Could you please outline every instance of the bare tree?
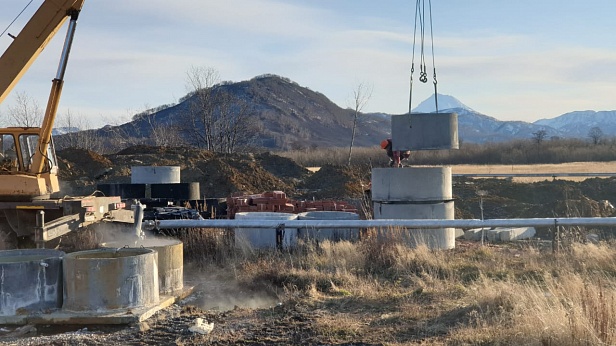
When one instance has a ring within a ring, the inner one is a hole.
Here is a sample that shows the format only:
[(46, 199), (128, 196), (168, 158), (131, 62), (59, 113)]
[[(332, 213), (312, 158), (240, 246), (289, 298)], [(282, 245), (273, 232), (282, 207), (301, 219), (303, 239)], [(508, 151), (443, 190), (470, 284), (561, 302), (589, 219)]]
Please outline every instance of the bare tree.
[(220, 79), (218, 73), (215, 69), (202, 67), (192, 67), (187, 74), (187, 86), (191, 89), (185, 99), (188, 104), (181, 127), (182, 131), (186, 133), (191, 143), (198, 147), (217, 152), (228, 153), (236, 152), (241, 147), (248, 144), (256, 132), (253, 119), (253, 109), (246, 100), (235, 96), (224, 89), (219, 83)]
[(220, 77), (218, 71), (212, 68), (192, 66), (187, 73), (187, 88), (189, 92), (187, 96), (191, 98), (184, 123), (184, 128), (192, 143), (198, 147), (213, 151), (214, 137), (214, 113), (213, 100), (214, 96), (213, 89), (220, 81)]
[(132, 125), (143, 130), (142, 136), (146, 135), (147, 138), (142, 139), (143, 144), (159, 146), (179, 146), (184, 144), (178, 125), (174, 123), (173, 119), (161, 119), (159, 112), (169, 107), (169, 105), (153, 108), (146, 106), (144, 108), (145, 110), (133, 116)]
[(158, 146), (168, 146), (172, 147), (184, 145), (184, 142), (180, 133), (181, 132), (178, 125), (171, 123), (163, 123), (157, 120), (154, 114), (152, 114), (145, 117), (144, 121), (145, 120), (150, 130), (150, 134), (149, 138), (153, 145)]
[(212, 146), (213, 150), (217, 152), (228, 153), (233, 153), (238, 151), (241, 147), (249, 145), (256, 133), (253, 116), (254, 116), (253, 107), (244, 100), (235, 97), (227, 92), (221, 90), (217, 92), (214, 101), (215, 115), (213, 137), (216, 141)]
[(15, 104), (8, 107), (8, 115), (11, 126), (30, 127), (37, 127), (41, 126), (43, 116), (43, 112), (37, 101), (24, 92), (17, 92), (16, 95)]
[(588, 136), (592, 141), (594, 145), (598, 145), (601, 141), (604, 135), (602, 131), (599, 127), (593, 127), (589, 130), (588, 135)]
[(547, 135), (547, 131), (544, 129), (542, 129), (532, 133), (533, 137), (532, 137), (535, 142), (538, 146), (542, 144), (545, 139)]
[(92, 127), (90, 123), (84, 115), (75, 115), (69, 110), (64, 113), (58, 115), (57, 126), (56, 128), (63, 130), (63, 134), (56, 137), (55, 143), (56, 149), (79, 148), (99, 152), (102, 150), (102, 142), (100, 137)]
[(134, 123), (135, 115), (134, 110), (128, 109), (125, 115), (119, 118), (111, 119), (108, 120), (108, 124), (101, 128), (99, 131), (103, 133), (101, 136), (101, 140), (103, 142), (103, 151), (106, 153), (113, 153), (128, 147), (136, 145), (143, 144), (143, 139), (138, 138), (134, 135), (139, 132), (139, 130)]
[(362, 82), (357, 85), (357, 86), (353, 91), (353, 120), (351, 140), (348, 157), (348, 166), (352, 165), (351, 164), (352, 154), (358, 121), (362, 110), (372, 96), (373, 87)]

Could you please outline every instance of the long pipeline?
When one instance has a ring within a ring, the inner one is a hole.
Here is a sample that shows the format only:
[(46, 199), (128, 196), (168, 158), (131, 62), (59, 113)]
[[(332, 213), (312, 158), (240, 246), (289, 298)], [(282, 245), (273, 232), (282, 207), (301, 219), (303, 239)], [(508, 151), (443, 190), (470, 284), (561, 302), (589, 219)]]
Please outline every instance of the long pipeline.
[(160, 229), (181, 228), (276, 228), (282, 224), (287, 228), (379, 228), (398, 227), (418, 229), (460, 228), (464, 229), (502, 227), (542, 227), (565, 226), (616, 226), (616, 217), (595, 218), (589, 217), (578, 217), (576, 218), (531, 218), (509, 219), (489, 219), (485, 220), (473, 219), (444, 220), (438, 219), (416, 219), (412, 220), (394, 219), (364, 220), (261, 220), (257, 219), (251, 220), (210, 219), (202, 220), (156, 220), (156, 227)]

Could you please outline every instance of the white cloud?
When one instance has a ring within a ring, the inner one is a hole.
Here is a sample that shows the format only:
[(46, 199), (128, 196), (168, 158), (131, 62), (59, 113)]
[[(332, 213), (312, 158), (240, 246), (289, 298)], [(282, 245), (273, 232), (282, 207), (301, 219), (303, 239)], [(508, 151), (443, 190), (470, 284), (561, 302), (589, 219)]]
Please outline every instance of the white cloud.
[[(400, 113), (407, 111), (409, 92), (409, 72), (412, 60), (412, 11), (405, 14), (399, 0), (375, 5), (339, 0), (331, 3), (272, 0), (234, 0), (224, 1), (202, 0), (107, 0), (86, 2), (78, 26), (76, 39), (69, 64), (61, 107), (98, 117), (123, 116), (126, 111), (173, 102), (185, 94), (185, 73), (191, 65), (217, 68), (224, 80), (241, 81), (266, 73), (278, 74), (324, 94), (342, 107), (347, 106), (350, 94), (360, 81), (374, 85), (374, 94), (364, 110)], [(545, 35), (531, 35), (514, 29), (498, 30), (481, 22), (461, 26), (457, 20), (457, 27), (435, 28), (435, 54), (439, 92), (452, 95), (479, 111), (504, 119), (530, 120), (580, 109), (614, 109), (612, 86), (616, 80), (616, 54), (612, 47), (588, 48), (585, 41), (551, 40)], [(18, 88), (46, 100), (51, 80), (55, 74), (63, 32), (35, 63)], [(431, 49), (427, 41), (429, 84), (418, 83), (418, 47), (415, 53), (416, 70), (413, 99), (415, 105), (433, 93)], [(438, 22), (445, 26), (451, 18), (444, 18)], [(0, 16), (0, 24), (6, 17), (3, 12)], [(9, 0), (14, 4), (24, 5), (16, 0)], [(3, 36), (0, 46), (7, 42)]]

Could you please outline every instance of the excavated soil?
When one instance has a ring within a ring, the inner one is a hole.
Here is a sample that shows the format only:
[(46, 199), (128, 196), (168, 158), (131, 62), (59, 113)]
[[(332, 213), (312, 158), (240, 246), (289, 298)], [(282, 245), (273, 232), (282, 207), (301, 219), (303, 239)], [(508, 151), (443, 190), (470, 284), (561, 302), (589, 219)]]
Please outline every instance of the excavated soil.
[[(94, 192), (98, 183), (130, 183), (131, 166), (179, 166), (181, 170), (181, 182), (199, 182), (201, 195), (206, 198), (224, 198), (235, 192), (254, 194), (276, 190), (285, 192), (289, 197), (299, 199), (362, 199), (370, 181), (370, 168), (325, 165), (313, 173), (289, 159), (268, 153), (258, 154), (220, 154), (192, 148), (178, 148), (135, 146), (110, 155), (101, 155), (83, 149), (69, 149), (58, 152), (59, 164), (59, 175), (65, 195), (87, 195)], [(563, 180), (549, 180), (533, 183), (518, 183), (503, 179), (470, 179), (456, 178), (453, 187), (457, 218), (481, 218), (479, 191), (486, 191), (483, 200), (484, 218), (515, 218), (569, 216), (612, 216), (614, 211), (606, 201), (612, 202), (616, 193), (616, 178), (594, 178), (579, 182)]]
[(59, 177), (63, 184), (63, 188), (74, 195), (88, 195), (94, 191), (97, 184), (112, 183), (130, 183), (131, 166), (180, 166), (182, 183), (199, 182), (201, 196), (208, 198), (224, 198), (235, 192), (253, 194), (276, 190), (284, 191), (289, 197), (327, 199), (354, 198), (361, 197), (363, 190), (362, 185), (367, 185), (370, 176), (359, 170), (346, 167), (327, 165), (317, 172), (312, 173), (289, 159), (268, 153), (258, 154), (220, 154), (192, 148), (177, 148), (137, 146), (128, 148), (117, 153), (103, 156), (83, 149), (69, 149), (58, 152), (59, 164)]
[(58, 152), (60, 174), (59, 178), (71, 193), (77, 195), (86, 195), (92, 193), (97, 184), (110, 183), (130, 183), (131, 166), (179, 166), (181, 171), (181, 182), (186, 183), (199, 182), (201, 195), (210, 198), (223, 198), (234, 192), (258, 193), (269, 190), (293, 191), (295, 187), (308, 172), (288, 159), (268, 154), (257, 155), (215, 154), (208, 151), (191, 148), (177, 148), (136, 146), (128, 148), (117, 153), (103, 156), (81, 149), (69, 149)]

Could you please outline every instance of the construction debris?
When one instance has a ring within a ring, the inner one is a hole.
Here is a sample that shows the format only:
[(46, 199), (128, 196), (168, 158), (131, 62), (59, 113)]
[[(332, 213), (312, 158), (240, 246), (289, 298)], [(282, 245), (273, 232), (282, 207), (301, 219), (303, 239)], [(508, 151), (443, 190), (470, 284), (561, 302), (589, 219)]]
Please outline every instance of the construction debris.
[(239, 193), (236, 193), (227, 198), (227, 217), (233, 219), (236, 213), (241, 212), (273, 212), (300, 213), (314, 211), (340, 211), (357, 213), (358, 211), (356, 207), (344, 201), (330, 200), (297, 200), (289, 199), (283, 191), (271, 191), (258, 194), (251, 194), (247, 195)]

